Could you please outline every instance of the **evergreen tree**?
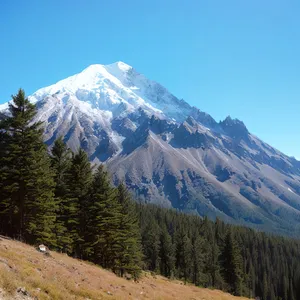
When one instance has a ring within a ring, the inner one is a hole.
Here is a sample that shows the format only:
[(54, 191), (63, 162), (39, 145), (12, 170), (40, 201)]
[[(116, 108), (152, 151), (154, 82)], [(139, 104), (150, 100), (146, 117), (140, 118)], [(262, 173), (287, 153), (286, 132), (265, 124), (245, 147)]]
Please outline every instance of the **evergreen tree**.
[(118, 200), (121, 206), (121, 211), (119, 227), (121, 237), (119, 242), (120, 246), (118, 266), (121, 277), (126, 272), (132, 274), (136, 277), (139, 275), (142, 255), (141, 249), (140, 236), (140, 230), (138, 222), (138, 218), (133, 203), (127, 190), (123, 184), (118, 185)]
[(175, 251), (170, 234), (169, 234), (167, 229), (166, 226), (163, 226), (160, 236), (160, 273), (164, 276), (169, 277), (173, 277), (174, 275), (175, 261)]
[(239, 248), (234, 238), (231, 230), (229, 230), (226, 236), (225, 241), (225, 245), (222, 256), (223, 260), (223, 272), (224, 278), (226, 282), (230, 287), (230, 291), (231, 291), (236, 295), (241, 295), (242, 291), (242, 259)]
[(41, 242), (45, 243), (49, 246), (56, 244), (53, 229), (56, 217), (55, 214), (56, 207), (53, 195), (54, 183), (48, 155), (42, 137), (43, 131), (40, 122), (31, 122), (36, 114), (36, 108), (25, 96), (24, 91), (20, 89), (17, 95), (12, 96), (13, 100), (9, 105), (10, 116), (0, 122), (1, 142), (2, 148), (0, 152), (0, 171), (1, 219), (5, 220), (6, 224), (2, 224), (1, 231), (6, 232), (13, 236), (31, 243), (36, 242)]
[(66, 176), (67, 189), (66, 198), (64, 201), (64, 210), (66, 211), (67, 219), (67, 227), (69, 235), (69, 238), (72, 242), (72, 254), (76, 257), (84, 258), (84, 251), (85, 235), (88, 234), (87, 223), (90, 217), (88, 212), (89, 208), (89, 195), (91, 191), (92, 173), (91, 165), (87, 155), (81, 148), (74, 156), (73, 156), (70, 167)]
[(192, 248), (192, 271), (193, 283), (196, 285), (200, 285), (200, 284), (205, 282), (204, 275), (203, 277), (204, 261), (204, 241), (199, 235), (195, 235), (193, 239)]
[(155, 272), (159, 272), (160, 266), (160, 229), (153, 217), (149, 216), (148, 222), (142, 232), (142, 244), (144, 252), (144, 259), (146, 266), (147, 269)]
[[(248, 277), (248, 288), (249, 292), (248, 295), (251, 299), (252, 298), (255, 296), (255, 273), (252, 261), (250, 259)], [(250, 252), (248, 255), (250, 256)]]
[(209, 278), (206, 285), (211, 287), (212, 286), (217, 288), (222, 289), (222, 285), (223, 281), (221, 277), (220, 270), (220, 261), (219, 263), (220, 252), (219, 248), (215, 240), (214, 240), (210, 243), (212, 244), (207, 245), (207, 254), (205, 266), (205, 271)]
[(69, 233), (68, 228), (69, 212), (68, 207), (69, 201), (67, 197), (68, 191), (68, 187), (67, 178), (69, 170), (71, 166), (72, 160), (72, 153), (65, 143), (63, 141), (62, 137), (59, 137), (54, 143), (54, 145), (51, 150), (51, 166), (54, 172), (54, 178), (56, 186), (55, 189), (55, 198), (57, 205), (57, 216), (55, 226), (55, 231), (57, 243), (57, 248), (63, 252), (72, 253), (72, 239)]
[(192, 246), (191, 241), (189, 237), (182, 227), (177, 232), (175, 237), (176, 249), (176, 266), (178, 270), (178, 274), (179, 278), (183, 278), (185, 282), (187, 282), (191, 273), (192, 251)]
[(120, 266), (120, 254), (122, 250), (121, 244), (123, 240), (123, 237), (120, 228), (121, 210), (122, 208), (117, 199), (118, 193), (116, 189), (111, 187), (108, 176), (108, 175), (101, 164), (94, 175), (89, 203), (89, 220), (87, 230), (89, 234), (86, 240), (87, 242), (87, 248), (88, 254), (94, 262), (101, 265), (106, 268), (110, 268), (117, 272), (119, 271), (117, 266)]
[(71, 151), (64, 142), (62, 137), (59, 137), (56, 141), (55, 139), (54, 145), (51, 150), (51, 167), (53, 168), (55, 175), (54, 177), (56, 185), (55, 192), (55, 196), (58, 198), (64, 198), (67, 193), (68, 188), (67, 187), (67, 175), (71, 165), (72, 159), (72, 153)]

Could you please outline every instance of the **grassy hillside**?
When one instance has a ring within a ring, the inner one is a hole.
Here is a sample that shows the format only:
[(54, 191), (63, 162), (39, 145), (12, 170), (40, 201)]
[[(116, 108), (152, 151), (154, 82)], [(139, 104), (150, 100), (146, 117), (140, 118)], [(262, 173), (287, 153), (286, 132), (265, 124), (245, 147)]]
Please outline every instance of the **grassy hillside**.
[(191, 299), (214, 300), (247, 299), (233, 296), (220, 291), (200, 288), (190, 285), (185, 285), (179, 281), (172, 281), (160, 276), (153, 276), (149, 273), (144, 273), (142, 278), (137, 282), (120, 278), (110, 272), (92, 264), (71, 258), (66, 255), (53, 252), (48, 256), (39, 252), (34, 248), (25, 244), (0, 237), (0, 299), (61, 299), (65, 300), (72, 299)]

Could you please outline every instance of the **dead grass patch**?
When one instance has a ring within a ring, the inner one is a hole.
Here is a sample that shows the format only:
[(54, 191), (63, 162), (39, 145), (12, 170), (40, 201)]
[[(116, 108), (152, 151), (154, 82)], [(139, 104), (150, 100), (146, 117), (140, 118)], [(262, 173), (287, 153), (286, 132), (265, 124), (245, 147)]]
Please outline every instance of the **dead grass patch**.
[(16, 280), (16, 275), (8, 268), (4, 266), (0, 266), (0, 285), (2, 289), (6, 292), (11, 295), (14, 294), (18, 286), (18, 284)]
[(138, 283), (117, 277), (116, 275), (93, 264), (71, 258), (64, 254), (55, 253), (51, 253), (51, 257), (47, 257), (30, 246), (14, 241), (0, 240), (0, 287), (12, 295), (18, 287), (25, 287), (32, 297), (36, 297), (40, 300), (71, 300), (90, 299), (94, 300), (109, 299), (117, 299), (121, 300), (134, 299), (153, 299), (157, 300), (190, 299), (213, 300), (241, 300), (247, 298), (238, 298), (220, 291), (200, 288), (190, 285), (185, 285), (181, 282), (177, 280), (170, 280), (157, 275), (154, 276), (149, 273), (144, 273)]

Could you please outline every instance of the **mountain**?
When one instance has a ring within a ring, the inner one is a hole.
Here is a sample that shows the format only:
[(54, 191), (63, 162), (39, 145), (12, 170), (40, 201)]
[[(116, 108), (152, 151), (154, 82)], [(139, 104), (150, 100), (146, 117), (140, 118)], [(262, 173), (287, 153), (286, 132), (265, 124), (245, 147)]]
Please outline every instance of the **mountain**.
[[(37, 104), (38, 112), (36, 119), (44, 122), (45, 130), (45, 142), (50, 148), (57, 137), (62, 136), (74, 151), (80, 147), (86, 150), (94, 163), (105, 163), (111, 172), (115, 183), (125, 181), (127, 185), (139, 199), (213, 218), (219, 217), (228, 222), (246, 225), (263, 230), (295, 236), (300, 236), (299, 226), (300, 216), (300, 162), (280, 152), (250, 133), (242, 121), (228, 117), (223, 121), (217, 122), (208, 114), (177, 98), (161, 85), (147, 78), (125, 63), (119, 62), (109, 65), (91, 65), (80, 73), (37, 91), (29, 97), (32, 102)], [(7, 114), (7, 103), (0, 106), (1, 114)]]

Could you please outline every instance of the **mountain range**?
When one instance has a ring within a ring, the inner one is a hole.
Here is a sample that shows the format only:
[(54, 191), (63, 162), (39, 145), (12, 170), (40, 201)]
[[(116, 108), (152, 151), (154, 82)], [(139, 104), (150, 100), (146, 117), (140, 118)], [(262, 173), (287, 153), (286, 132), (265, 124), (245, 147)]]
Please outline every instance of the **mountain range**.
[[(300, 162), (280, 152), (249, 132), (243, 121), (229, 117), (218, 123), (208, 114), (178, 98), (157, 82), (150, 80), (122, 61), (108, 65), (93, 64), (81, 72), (35, 92), (29, 98), (31, 102), (36, 103), (38, 111), (34, 121), (43, 121), (45, 129), (45, 143), (51, 148), (56, 138), (62, 136), (70, 148), (75, 151), (81, 146), (95, 164), (104, 163), (112, 174), (112, 179), (116, 184), (123, 180), (137, 199), (212, 218), (218, 217), (232, 223), (250, 226), (262, 230), (300, 237)], [(8, 102), (0, 106), (0, 119), (8, 112)]]

